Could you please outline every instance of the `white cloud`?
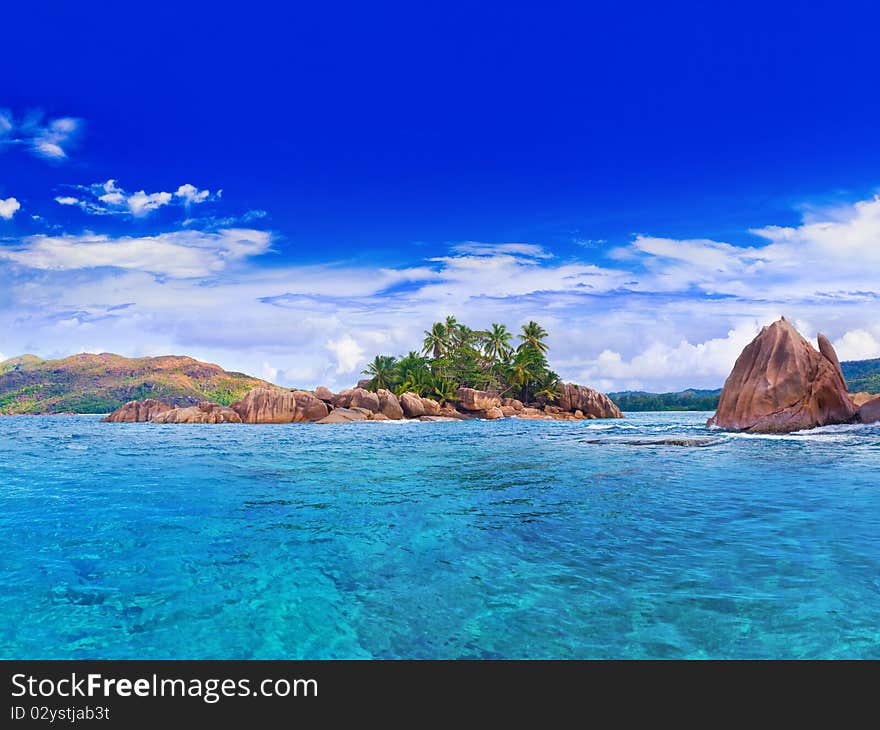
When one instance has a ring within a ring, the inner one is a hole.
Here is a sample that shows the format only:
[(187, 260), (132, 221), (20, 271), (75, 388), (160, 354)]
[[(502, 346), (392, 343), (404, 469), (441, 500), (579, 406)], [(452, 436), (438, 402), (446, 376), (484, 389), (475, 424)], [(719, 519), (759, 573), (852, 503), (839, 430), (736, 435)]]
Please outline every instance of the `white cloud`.
[(253, 260), (271, 246), (270, 234), (252, 230), (251, 238), (224, 230), (214, 234), (189, 229), (150, 237), (37, 236), (0, 248), (0, 331), (8, 333), (3, 350), (43, 355), (108, 350), (125, 354), (186, 353), (237, 370), (266, 375), (275, 370), (281, 384), (311, 387), (323, 383), (335, 389), (352, 385), (375, 353), (398, 354), (419, 347), (426, 326), (450, 314), (478, 329), (500, 321), (514, 329), (533, 318), (550, 331), (550, 362), (563, 378), (607, 389), (677, 390), (686, 387), (720, 387), (742, 348), (762, 326), (785, 314), (809, 338), (821, 330), (833, 340), (842, 359), (878, 356), (880, 287), (876, 258), (876, 198), (823, 216), (814, 214), (800, 226), (784, 229), (764, 229), (751, 246), (736, 246), (720, 241), (639, 236), (617, 252), (610, 266), (559, 258), (543, 247), (527, 244), (462, 243), (443, 256), (396, 268), (338, 263), (311, 265), (277, 262), (269, 268)]
[(19, 202), (14, 196), (6, 199), (0, 199), (0, 218), (7, 220), (11, 220), (15, 214), (21, 207)]
[(278, 368), (272, 366), (267, 362), (264, 361), (262, 367), (261, 376), (262, 374), (263, 379), (273, 382), (277, 379), (278, 373)]
[(864, 329), (855, 329), (847, 332), (833, 343), (840, 360), (854, 360), (880, 358), (880, 338)]
[(643, 351), (626, 360), (616, 351), (605, 349), (582, 370), (578, 378), (584, 381), (600, 383), (601, 387), (611, 388), (640, 389), (657, 381), (686, 382), (696, 387), (706, 383), (719, 384), (725, 378), (742, 349), (755, 337), (766, 322), (753, 320), (742, 322), (724, 336), (693, 344), (685, 339), (671, 345), (659, 340), (649, 341)]
[(201, 190), (190, 184), (181, 185), (175, 193), (163, 192), (148, 193), (143, 189), (130, 194), (119, 186), (117, 180), (109, 178), (106, 182), (74, 187), (85, 197), (65, 196), (56, 197), (55, 201), (62, 205), (77, 206), (87, 213), (94, 215), (130, 215), (137, 218), (144, 217), (158, 209), (176, 202), (184, 207), (219, 198), (220, 191), (213, 195), (207, 190)]
[(336, 359), (336, 366), (335, 370), (336, 374), (348, 374), (357, 371), (364, 358), (365, 354), (364, 350), (350, 335), (346, 335), (337, 340), (329, 340), (326, 344), (326, 349), (334, 355)]
[(44, 114), (39, 111), (28, 112), (21, 121), (17, 121), (9, 110), (0, 110), (0, 150), (7, 145), (25, 145), (35, 156), (55, 161), (67, 159), (69, 149), (75, 145), (82, 130), (82, 120), (71, 117), (62, 117), (45, 120)]
[[(187, 205), (203, 203), (211, 198), (211, 194), (209, 190), (200, 190), (196, 187), (190, 184), (185, 184), (178, 187), (174, 195), (184, 201)], [(217, 196), (219, 197), (222, 191), (218, 191)]]
[(131, 213), (136, 217), (141, 217), (158, 208), (168, 204), (172, 198), (171, 194), (163, 192), (147, 194), (142, 189), (128, 197), (126, 203)]
[(110, 267), (140, 271), (180, 278), (209, 276), (225, 269), (231, 263), (269, 251), (271, 236), (266, 232), (248, 229), (226, 229), (214, 233), (182, 231), (153, 236), (112, 238), (94, 234), (52, 236), (38, 235), (25, 238), (19, 246), (0, 249), (0, 259), (6, 259), (33, 269), (63, 271)]
[(494, 244), (469, 241), (452, 246), (452, 251), (457, 254), (470, 254), (480, 256), (493, 256), (501, 254), (509, 254), (544, 259), (553, 257), (542, 247), (534, 244), (516, 243), (508, 243)]

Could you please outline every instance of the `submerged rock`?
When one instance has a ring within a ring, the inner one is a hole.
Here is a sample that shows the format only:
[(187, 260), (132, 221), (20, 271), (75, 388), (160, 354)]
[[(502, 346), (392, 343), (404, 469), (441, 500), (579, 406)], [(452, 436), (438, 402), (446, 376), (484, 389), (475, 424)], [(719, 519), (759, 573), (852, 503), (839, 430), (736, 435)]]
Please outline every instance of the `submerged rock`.
[(197, 405), (183, 408), (176, 408), (160, 413), (153, 417), (152, 422), (159, 424), (185, 423), (190, 424), (209, 424), (242, 423), (242, 420), (238, 413), (231, 408), (210, 402), (202, 402)]
[(851, 422), (857, 410), (849, 397), (836, 354), (826, 337), (819, 340), (824, 352), (817, 351), (787, 320), (783, 318), (761, 330), (759, 334), (741, 353), (723, 387), (717, 412), (706, 424), (724, 429), (762, 433), (784, 433), (825, 425)]
[(159, 414), (172, 410), (173, 407), (169, 404), (153, 399), (147, 399), (139, 401), (129, 401), (109, 415), (101, 420), (105, 422), (129, 423), (150, 421)]

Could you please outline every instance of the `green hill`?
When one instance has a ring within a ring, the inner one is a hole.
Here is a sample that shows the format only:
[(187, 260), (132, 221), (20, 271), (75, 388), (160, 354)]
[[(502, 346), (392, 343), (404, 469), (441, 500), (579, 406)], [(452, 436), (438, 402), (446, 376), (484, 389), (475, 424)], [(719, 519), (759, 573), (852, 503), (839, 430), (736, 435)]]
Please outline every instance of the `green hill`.
[(848, 384), (848, 388), (851, 393), (859, 392), (880, 393), (880, 358), (857, 361), (845, 361), (841, 363), (841, 367)]
[(618, 406), (623, 411), (711, 411), (717, 408), (721, 390), (705, 390), (689, 389), (681, 392), (653, 393), (638, 391), (628, 391), (609, 393), (608, 395)]
[(0, 414), (95, 413), (110, 412), (129, 400), (154, 398), (176, 405), (190, 405), (206, 399), (227, 405), (237, 400), (254, 387), (268, 384), (262, 380), (239, 373), (226, 371), (216, 365), (201, 362), (189, 357), (167, 356), (148, 358), (127, 358), (112, 354), (81, 354), (57, 360), (43, 360), (30, 354), (0, 362)]

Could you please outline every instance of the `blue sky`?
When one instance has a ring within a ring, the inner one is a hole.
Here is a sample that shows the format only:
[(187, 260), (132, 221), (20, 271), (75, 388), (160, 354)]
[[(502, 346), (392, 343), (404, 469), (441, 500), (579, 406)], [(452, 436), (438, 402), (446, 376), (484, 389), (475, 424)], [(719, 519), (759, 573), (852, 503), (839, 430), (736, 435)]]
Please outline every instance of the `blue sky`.
[(563, 377), (608, 389), (719, 386), (739, 351), (762, 324), (784, 313), (809, 336), (825, 330), (846, 358), (880, 356), (880, 201), (880, 94), (876, 94), (876, 9), (840, 2), (712, 7), (702, 4), (462, 4), (301, 6), (252, 3), (246, 9), (194, 3), (138, 6), (5, 8), (0, 41), (0, 353), (54, 356), (80, 351), (113, 351), (128, 355), (185, 353), (292, 385), (349, 385), (373, 353), (412, 350), (431, 321), (452, 313), (476, 326), (539, 319), (551, 333), (551, 360)]

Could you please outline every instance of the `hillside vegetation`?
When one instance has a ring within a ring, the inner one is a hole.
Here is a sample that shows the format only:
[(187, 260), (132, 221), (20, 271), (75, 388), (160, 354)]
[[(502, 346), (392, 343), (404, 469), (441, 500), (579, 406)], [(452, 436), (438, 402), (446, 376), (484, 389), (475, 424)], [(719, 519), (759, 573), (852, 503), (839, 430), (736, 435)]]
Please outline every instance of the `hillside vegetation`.
[(841, 362), (841, 367), (848, 384), (848, 390), (852, 393), (859, 392), (880, 393), (880, 358), (866, 360)]
[(155, 398), (173, 405), (186, 406), (208, 399), (227, 406), (255, 387), (268, 384), (264, 381), (239, 373), (226, 371), (216, 365), (201, 362), (189, 357), (167, 356), (148, 358), (129, 358), (107, 353), (97, 354), (80, 354), (57, 360), (43, 360), (32, 355), (25, 355), (0, 363), (0, 414), (103, 413), (112, 411), (129, 400)]

